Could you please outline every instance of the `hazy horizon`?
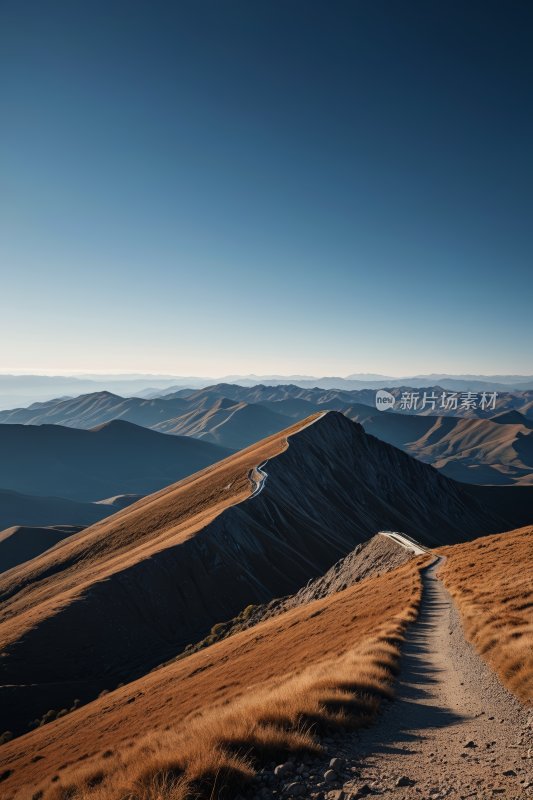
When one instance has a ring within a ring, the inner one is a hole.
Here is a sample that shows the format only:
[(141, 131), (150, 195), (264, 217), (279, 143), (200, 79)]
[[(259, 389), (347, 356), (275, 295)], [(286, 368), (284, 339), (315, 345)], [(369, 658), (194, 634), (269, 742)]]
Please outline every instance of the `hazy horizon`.
[(180, 374), (114, 371), (110, 370), (101, 372), (80, 370), (34, 370), (29, 369), (21, 370), (7, 370), (0, 368), (0, 375), (56, 377), (82, 377), (88, 379), (98, 377), (119, 377), (167, 380), (192, 378), (199, 379), (236, 379), (240, 378), (245, 379), (290, 378), (303, 380), (333, 377), (373, 382), (377, 379), (403, 379), (429, 377), (436, 378), (442, 377), (459, 379), (464, 378), (474, 379), (479, 378), (515, 378), (519, 380), (525, 378), (531, 378), (532, 374), (525, 373), (521, 374), (500, 372), (483, 374), (479, 373), (464, 373), (420, 372), (408, 374), (350, 373), (343, 375), (325, 374), (294, 374), (286, 375), (279, 373), (260, 374), (256, 373), (198, 375), (200, 374), (188, 375)]

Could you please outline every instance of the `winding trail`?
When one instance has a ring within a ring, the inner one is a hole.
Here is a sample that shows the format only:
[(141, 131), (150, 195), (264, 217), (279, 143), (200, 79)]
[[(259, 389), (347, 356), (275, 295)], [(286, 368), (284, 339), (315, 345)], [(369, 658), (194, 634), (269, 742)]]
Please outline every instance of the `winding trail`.
[[(436, 575), (446, 560), (438, 556), (423, 573), (423, 599), (419, 618), (409, 629), (403, 651), (401, 671), (396, 687), (396, 701), (386, 705), (373, 728), (352, 736), (352, 749), (361, 759), (361, 748), (366, 756), (358, 763), (363, 767), (362, 778), (365, 782), (378, 781), (373, 791), (391, 793), (395, 796), (426, 798), (445, 796), (452, 793), (457, 797), (524, 797), (533, 795), (533, 788), (526, 785), (533, 781), (533, 759), (527, 757), (527, 750), (533, 746), (531, 727), (526, 727), (530, 714), (500, 682), (496, 675), (478, 656), (464, 637), (458, 613), (449, 594)], [(415, 782), (410, 786), (395, 786), (396, 781), (404, 776)], [(352, 791), (356, 791), (359, 782), (355, 782)]]
[(389, 538), (398, 543), (415, 554), (416, 555), (421, 555), (430, 552), (427, 548), (421, 546), (419, 543), (402, 533), (393, 531), (380, 531), (379, 534)]
[[(262, 470), (268, 462), (268, 460), (249, 471), (248, 477), (253, 486), (251, 495), (245, 499), (255, 498), (263, 490), (268, 474)], [(298, 433), (315, 423), (329, 412), (325, 411), (305, 425), (298, 429), (297, 433)], [(259, 474), (259, 480), (256, 480), (255, 474)], [(289, 443), (291, 436), (287, 436), (287, 442)]]
[[(251, 470), (248, 476), (253, 485), (253, 489), (251, 494), (249, 498), (256, 497), (262, 490), (264, 486), (266, 479), (268, 476), (266, 472), (264, 472), (262, 468), (269, 462), (267, 460), (260, 465)], [(258, 481), (255, 478), (255, 473), (258, 473), (260, 477)]]

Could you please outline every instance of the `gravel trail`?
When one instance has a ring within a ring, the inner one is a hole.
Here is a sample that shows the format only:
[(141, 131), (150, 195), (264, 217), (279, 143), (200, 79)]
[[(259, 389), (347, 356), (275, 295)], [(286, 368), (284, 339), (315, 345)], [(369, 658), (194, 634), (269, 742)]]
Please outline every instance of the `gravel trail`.
[(496, 675), (477, 655), (474, 649), (464, 638), (459, 615), (448, 592), (436, 576), (445, 561), (440, 556), (423, 572), (424, 592), (419, 618), (408, 630), (401, 663), (401, 672), (396, 683), (396, 701), (383, 704), (372, 729), (321, 740), (327, 749), (327, 758), (319, 762), (295, 763), (294, 770), (280, 783), (266, 775), (251, 794), (262, 798), (300, 796), (338, 800), (375, 795), (426, 800), (449, 796), (455, 798), (533, 798), (533, 711), (524, 708), (500, 682)]

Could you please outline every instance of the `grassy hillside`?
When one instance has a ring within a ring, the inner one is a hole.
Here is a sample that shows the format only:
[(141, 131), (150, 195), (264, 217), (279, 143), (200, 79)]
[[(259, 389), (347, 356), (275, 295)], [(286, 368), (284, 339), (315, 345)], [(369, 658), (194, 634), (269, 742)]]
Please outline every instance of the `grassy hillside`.
[(450, 592), (459, 611), (466, 635), (482, 657), (498, 674), (502, 682), (524, 703), (533, 703), (533, 526), (523, 528), (450, 547), (439, 548), (438, 552), (446, 556), (447, 561), (439, 576)]
[[(381, 529), (405, 530), (418, 539), (432, 543), (455, 543), (488, 531), (498, 531), (530, 520), (515, 496), (523, 491), (526, 506), (530, 487), (498, 487), (482, 497), (484, 487), (469, 487), (447, 480), (436, 471), (369, 435), (341, 414), (332, 411), (291, 428), (139, 502), (71, 538), (64, 545), (10, 571), (0, 581), (0, 636), (2, 641), (4, 682), (12, 686), (3, 701), (4, 716), (17, 722), (20, 708), (34, 708), (36, 717), (60, 703), (92, 699), (104, 679), (116, 684), (131, 680), (179, 654), (187, 644), (201, 641), (216, 624), (232, 618), (250, 604), (262, 604), (300, 590), (310, 579), (323, 575), (333, 564)], [(258, 479), (254, 468), (266, 461), (267, 478), (260, 491), (252, 493)]]
[(42, 800), (118, 800), (123, 797), (168, 800), (189, 796), (211, 797), (213, 785), (228, 787), (228, 798), (250, 783), (258, 766), (294, 753), (317, 754), (321, 750), (312, 735), (370, 724), (382, 697), (393, 697), (392, 681), (399, 662), (399, 649), (407, 623), (416, 617), (421, 595), (420, 567), (429, 558), (424, 555), (383, 576), (369, 579), (354, 587), (296, 609), (218, 643), (179, 662), (160, 669), (0, 748), (0, 759), (6, 777), (3, 789), (21, 800), (42, 791)]

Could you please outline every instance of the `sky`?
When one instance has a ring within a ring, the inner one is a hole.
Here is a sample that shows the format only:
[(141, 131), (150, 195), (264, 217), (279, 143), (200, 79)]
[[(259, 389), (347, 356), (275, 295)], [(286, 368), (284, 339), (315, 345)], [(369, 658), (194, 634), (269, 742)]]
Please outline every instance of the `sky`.
[(422, 373), (532, 374), (533, 212), (532, 4), (526, 2), (378, 0), (247, 0), (61, 1), (3, 0), (0, 13), (0, 300), (0, 371), (135, 372), (180, 375), (274, 374), (343, 375), (368, 372), (397, 376)]

